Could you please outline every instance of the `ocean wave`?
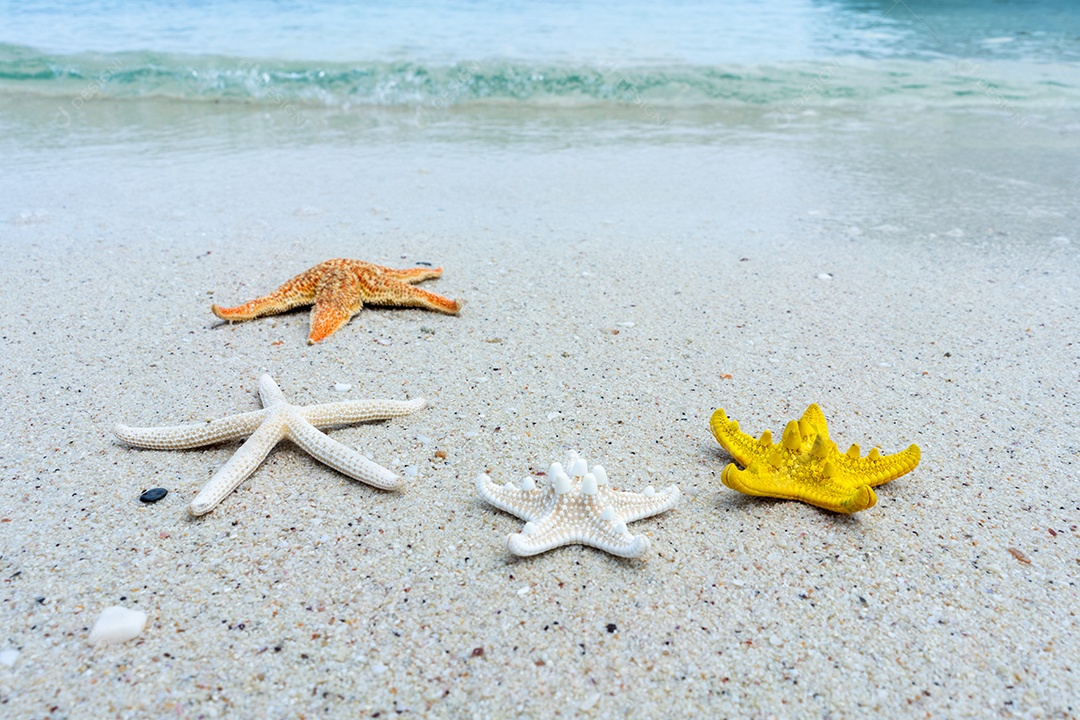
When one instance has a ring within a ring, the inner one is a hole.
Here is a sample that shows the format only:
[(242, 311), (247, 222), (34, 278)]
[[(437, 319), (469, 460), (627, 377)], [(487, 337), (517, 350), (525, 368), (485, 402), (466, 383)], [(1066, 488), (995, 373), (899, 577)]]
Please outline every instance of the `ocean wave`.
[(184, 101), (332, 107), (373, 106), (444, 110), (481, 103), (572, 106), (605, 104), (633, 104), (653, 108), (737, 105), (771, 107), (778, 113), (791, 116), (817, 108), (875, 103), (914, 103), (1017, 108), (1060, 105), (1080, 97), (1080, 71), (1074, 65), (960, 61), (867, 60), (859, 57), (762, 65), (694, 65), (622, 67), (613, 64), (575, 65), (488, 61), (438, 66), (404, 62), (364, 63), (303, 62), (246, 58), (137, 53), (50, 55), (26, 47), (0, 44), (0, 94), (19, 94), (88, 100), (162, 98)]

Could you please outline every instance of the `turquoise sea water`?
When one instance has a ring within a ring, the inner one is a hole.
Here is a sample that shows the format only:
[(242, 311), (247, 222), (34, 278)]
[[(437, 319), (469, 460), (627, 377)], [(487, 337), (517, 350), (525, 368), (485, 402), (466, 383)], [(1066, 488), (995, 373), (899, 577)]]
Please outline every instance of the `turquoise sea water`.
[(479, 104), (533, 108), (634, 105), (677, 108), (772, 107), (776, 122), (811, 108), (903, 102), (996, 109), (1055, 108), (1072, 102), (1080, 92), (1080, 6), (1068, 1), (967, 2), (800, 0), (671, 3), (543, 0), (511, 2), (281, 2), (181, 0), (84, 1), (0, 1), (0, 98), (81, 96), (97, 101), (142, 98), (339, 108), (370, 106), (444, 109)]

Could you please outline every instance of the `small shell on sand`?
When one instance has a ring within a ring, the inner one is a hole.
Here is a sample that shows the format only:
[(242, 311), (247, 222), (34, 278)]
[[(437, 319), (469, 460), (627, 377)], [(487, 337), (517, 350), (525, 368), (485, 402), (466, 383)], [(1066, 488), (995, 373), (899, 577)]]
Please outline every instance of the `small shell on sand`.
[(13, 667), (15, 664), (20, 654), (20, 651), (13, 648), (7, 648), (0, 651), (0, 665), (3, 665), (7, 667)]
[(87, 640), (92, 644), (109, 643), (121, 643), (136, 637), (142, 632), (145, 627), (147, 619), (146, 613), (136, 610), (131, 610), (118, 606), (110, 606), (103, 610), (93, 627)]

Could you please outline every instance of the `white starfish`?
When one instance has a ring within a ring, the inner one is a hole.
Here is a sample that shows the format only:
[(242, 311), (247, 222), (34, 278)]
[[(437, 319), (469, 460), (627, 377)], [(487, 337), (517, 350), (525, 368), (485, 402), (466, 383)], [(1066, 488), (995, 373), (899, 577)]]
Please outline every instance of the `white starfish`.
[(115, 425), (114, 432), (123, 442), (133, 446), (156, 449), (184, 449), (228, 441), (249, 436), (228, 462), (220, 468), (192, 502), (190, 512), (196, 516), (208, 513), (254, 471), (277, 443), (286, 438), (292, 441), (316, 459), (348, 476), (382, 489), (395, 489), (401, 486), (401, 478), (315, 428), (337, 426), (401, 416), (423, 408), (426, 402), (421, 398), (405, 401), (370, 399), (304, 406), (296, 406), (288, 403), (279, 387), (267, 373), (259, 378), (259, 391), (264, 409), (201, 423), (170, 427), (134, 428), (121, 424)]
[(657, 493), (651, 485), (642, 493), (618, 491), (609, 487), (607, 475), (603, 467), (596, 464), (589, 473), (586, 461), (571, 451), (568, 464), (569, 476), (560, 463), (553, 463), (547, 472), (551, 482), (543, 488), (538, 488), (532, 477), (526, 477), (518, 487), (509, 482), (502, 486), (496, 485), (485, 473), (476, 478), (476, 490), (489, 503), (527, 521), (521, 533), (508, 535), (505, 543), (511, 552), (520, 556), (534, 555), (564, 545), (577, 543), (591, 546), (621, 557), (639, 557), (649, 549), (649, 540), (643, 535), (632, 536), (625, 525), (630, 522), (668, 510), (675, 505), (681, 493), (675, 484)]

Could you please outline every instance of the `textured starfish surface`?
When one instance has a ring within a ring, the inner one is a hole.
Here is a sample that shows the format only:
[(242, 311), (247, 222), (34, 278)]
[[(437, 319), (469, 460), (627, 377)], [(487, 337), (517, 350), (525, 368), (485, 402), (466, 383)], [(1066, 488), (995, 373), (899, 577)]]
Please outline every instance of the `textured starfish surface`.
[(324, 339), (348, 322), (365, 304), (424, 308), (450, 314), (458, 314), (460, 302), (412, 286), (424, 280), (441, 277), (442, 269), (421, 267), (398, 270), (358, 260), (332, 259), (321, 263), (287, 281), (272, 293), (235, 307), (211, 306), (212, 313), (224, 320), (240, 321), (283, 312), (300, 306), (313, 304), (308, 342), (313, 344)]
[(920, 459), (920, 448), (914, 444), (898, 454), (882, 456), (875, 447), (863, 458), (856, 443), (842, 454), (829, 436), (826, 419), (817, 404), (811, 404), (799, 421), (792, 420), (786, 426), (780, 443), (773, 443), (770, 431), (765, 430), (758, 439), (740, 431), (738, 422), (729, 420), (723, 409), (716, 410), (709, 423), (717, 440), (745, 470), (739, 470), (734, 463), (727, 465), (722, 474), (722, 482), (730, 488), (749, 495), (799, 500), (835, 512), (852, 513), (871, 507), (877, 502), (873, 487), (894, 480), (915, 468)]
[(118, 423), (113, 432), (124, 442), (132, 446), (155, 449), (186, 449), (248, 437), (228, 462), (220, 468), (192, 502), (189, 510), (194, 516), (208, 513), (253, 472), (279, 441), (289, 439), (316, 459), (348, 476), (382, 489), (395, 489), (401, 486), (401, 478), (320, 431), (319, 427), (337, 426), (397, 417), (423, 408), (426, 404), (422, 398), (406, 401), (372, 399), (303, 406), (290, 405), (269, 374), (259, 378), (259, 391), (264, 409), (201, 423), (170, 427), (134, 428)]
[(520, 556), (534, 555), (566, 544), (585, 544), (621, 557), (639, 557), (649, 549), (649, 540), (643, 535), (632, 536), (627, 529), (627, 523), (663, 512), (675, 505), (681, 493), (674, 484), (658, 493), (651, 485), (642, 493), (619, 491), (609, 487), (606, 471), (598, 464), (588, 471), (586, 462), (571, 451), (566, 472), (560, 463), (552, 463), (548, 472), (549, 484), (539, 489), (532, 477), (526, 477), (519, 487), (509, 482), (501, 486), (494, 483), (486, 474), (476, 478), (476, 490), (489, 503), (527, 521), (521, 533), (510, 534), (505, 543), (511, 552)]

